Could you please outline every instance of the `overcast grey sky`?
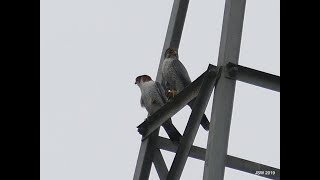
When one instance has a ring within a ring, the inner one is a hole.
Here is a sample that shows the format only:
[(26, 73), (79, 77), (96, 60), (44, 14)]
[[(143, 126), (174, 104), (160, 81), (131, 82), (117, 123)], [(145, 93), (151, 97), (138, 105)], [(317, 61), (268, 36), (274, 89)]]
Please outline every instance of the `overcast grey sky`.
[[(146, 110), (141, 108), (139, 103), (140, 91), (134, 84), (135, 77), (142, 74), (148, 74), (155, 79), (172, 6), (174, 0), (159, 0), (155, 1), (145, 0), (41, 0), (40, 19), (41, 95), (40, 154), (41, 180), (123, 180), (132, 179), (139, 150), (141, 137), (135, 127), (142, 122), (147, 114)], [(229, 145), (228, 154), (275, 167), (280, 168), (280, 93), (237, 82)], [(239, 64), (274, 74), (280, 76), (280, 0), (248, 0), (246, 9)], [(217, 63), (224, 7), (224, 0), (191, 0), (190, 2), (179, 51), (179, 56), (193, 80), (206, 70), (209, 63), (213, 64)], [(202, 180), (204, 162), (189, 158), (181, 178), (183, 180)], [(225, 180), (263, 180), (263, 178), (226, 168)], [(173, 122), (182, 134), (191, 110), (187, 107), (173, 117)], [(206, 147), (207, 139), (207, 132), (200, 128), (194, 145)], [(169, 167), (175, 154), (163, 152)], [(158, 179), (156, 172), (152, 167), (150, 179), (154, 180)], [(210, 119), (212, 98), (205, 112)], [(160, 135), (166, 136), (162, 129)]]

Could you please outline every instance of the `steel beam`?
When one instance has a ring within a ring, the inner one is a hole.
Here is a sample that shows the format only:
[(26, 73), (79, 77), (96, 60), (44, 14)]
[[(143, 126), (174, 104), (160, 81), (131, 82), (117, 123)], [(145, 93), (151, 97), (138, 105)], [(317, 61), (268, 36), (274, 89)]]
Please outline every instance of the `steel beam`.
[[(178, 48), (180, 43), (181, 36), (185, 19), (188, 6), (190, 0), (174, 0), (173, 7), (172, 9), (168, 27), (164, 44), (160, 60), (156, 81), (161, 82), (162, 78), (161, 73), (161, 69), (164, 58), (164, 54), (167, 48), (172, 47)], [(152, 163), (153, 155), (154, 155), (154, 151), (153, 147), (151, 143), (158, 137), (159, 127), (149, 139), (142, 141), (135, 171), (133, 180), (147, 180), (149, 176)]]
[(172, 164), (170, 169), (168, 173), (167, 180), (179, 180), (183, 171), (185, 165), (191, 148), (195, 138), (200, 125), (200, 122), (207, 106), (209, 100), (215, 84), (216, 75), (216, 71), (212, 69), (209, 64), (209, 67), (206, 73), (200, 89), (199, 94), (194, 103), (194, 107), (192, 111), (187, 125), (180, 142), (181, 142), (179, 146)]
[(256, 175), (271, 179), (278, 180), (280, 180), (280, 169), (279, 169), (261, 164), (253, 162), (243, 159), (237, 157), (229, 156), (228, 154), (226, 161), (226, 167), (227, 167), (245, 172)]
[[(236, 157), (228, 155), (227, 154), (226, 163), (226, 167), (233, 169), (260, 176), (268, 178), (277, 180), (280, 179), (280, 169), (261, 164)], [(157, 148), (176, 153), (179, 145), (180, 144), (172, 143), (170, 139), (159, 137), (157, 141), (156, 146)], [(205, 161), (206, 151), (206, 149), (200, 147), (194, 146), (192, 146), (189, 153), (188, 157), (193, 158), (200, 160)], [(257, 174), (258, 170), (259, 171), (263, 172), (263, 174)], [(271, 173), (268, 176), (267, 173)]]
[(170, 18), (168, 27), (162, 52), (158, 69), (157, 77), (156, 81), (160, 82), (162, 81), (161, 70), (165, 52), (169, 47), (178, 49), (179, 47), (180, 42), (182, 34), (184, 24), (186, 16), (189, 3), (189, 0), (174, 0)]
[(237, 80), (254, 85), (268, 89), (280, 92), (280, 76), (278, 76), (260, 71), (246, 67), (231, 63), (228, 63), (226, 67), (226, 77)]
[[(160, 127), (163, 123), (174, 115), (182, 109), (186, 104), (192, 100), (198, 95), (201, 84), (204, 78), (205, 72), (200, 76), (193, 82), (185, 88), (173, 99), (160, 108), (159, 110), (150, 116), (142, 123), (137, 127), (139, 132), (139, 133), (143, 135), (143, 139), (147, 138), (154, 130)], [(213, 71), (217, 71), (215, 66), (213, 65), (209, 65), (209, 69)], [(215, 73), (211, 79), (211, 81), (213, 81), (215, 77)]]
[(133, 180), (148, 180), (149, 178), (151, 167), (153, 160), (154, 150), (156, 148), (152, 145), (155, 144), (159, 133), (159, 127), (149, 138), (141, 142), (141, 144), (138, 157), (136, 166), (134, 174)]
[(159, 176), (160, 180), (166, 180), (167, 174), (168, 174), (168, 170), (166, 164), (164, 160), (161, 152), (160, 149), (156, 148), (154, 151), (154, 158), (153, 160), (155, 168)]
[(225, 73), (224, 69), (226, 64), (230, 63), (238, 64), (244, 16), (246, 0), (226, 0), (223, 21), (223, 22), (218, 61), (218, 67), (223, 68), (220, 78), (215, 88), (210, 125), (204, 171), (203, 180), (223, 180), (225, 170), (228, 144), (232, 113), (236, 81), (225, 77)]
[[(178, 149), (179, 144), (175, 143), (174, 143), (169, 139), (161, 137), (158, 137), (157, 143), (156, 146), (157, 148), (172, 152), (176, 153)], [(189, 157), (204, 161), (205, 159), (205, 157), (206, 149), (200, 147), (194, 146), (192, 146), (189, 153)]]

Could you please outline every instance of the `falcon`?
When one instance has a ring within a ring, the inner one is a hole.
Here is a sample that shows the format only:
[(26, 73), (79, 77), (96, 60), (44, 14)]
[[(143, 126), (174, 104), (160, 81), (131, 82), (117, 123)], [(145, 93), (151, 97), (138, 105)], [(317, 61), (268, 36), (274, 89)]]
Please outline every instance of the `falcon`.
[[(148, 116), (152, 115), (154, 113), (164, 105), (167, 101), (168, 100), (165, 94), (165, 90), (164, 89), (160, 83), (152, 80), (150, 76), (146, 75), (141, 75), (136, 78), (135, 84), (140, 88), (141, 94), (140, 104), (143, 107), (147, 110), (148, 114)], [(171, 118), (164, 123), (162, 125), (169, 137), (172, 141), (179, 142), (182, 136), (172, 123)]]
[[(186, 69), (183, 64), (179, 61), (177, 49), (173, 48), (168, 48), (165, 53), (165, 58), (163, 62), (161, 71), (162, 73), (162, 83), (164, 87), (165, 87), (167, 91), (166, 95), (170, 98), (172, 98), (181, 91), (192, 82)], [(205, 114), (204, 113), (201, 120), (201, 124), (204, 129), (208, 131), (209, 129), (209, 122)], [(195, 100), (195, 99), (194, 99), (188, 103), (188, 105), (192, 110)]]

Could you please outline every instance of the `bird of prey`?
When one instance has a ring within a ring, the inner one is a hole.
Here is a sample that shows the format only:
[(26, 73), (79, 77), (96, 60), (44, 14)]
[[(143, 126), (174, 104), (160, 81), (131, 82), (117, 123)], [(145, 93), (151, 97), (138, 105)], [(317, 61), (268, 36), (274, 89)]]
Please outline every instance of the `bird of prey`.
[[(160, 83), (152, 80), (150, 76), (146, 75), (141, 75), (136, 78), (135, 84), (137, 84), (141, 91), (141, 97), (140, 102), (141, 106), (145, 108), (148, 112), (148, 116), (152, 115), (155, 112), (167, 102), (167, 98), (165, 94), (165, 90), (164, 89)], [(171, 118), (164, 123), (162, 125), (171, 140), (175, 142), (179, 142), (182, 136), (172, 123)]]
[[(167, 92), (167, 96), (172, 98), (173, 97), (180, 92), (187, 86), (191, 84), (191, 80), (187, 71), (183, 64), (179, 61), (178, 57), (178, 53), (177, 49), (173, 48), (168, 48), (165, 53), (165, 58), (163, 62), (161, 71), (162, 73), (162, 83), (165, 88), (166, 88)], [(205, 114), (204, 113), (201, 120), (201, 124), (204, 129), (208, 131), (209, 129), (209, 122)], [(192, 110), (193, 106), (195, 99), (188, 103), (188, 104)]]

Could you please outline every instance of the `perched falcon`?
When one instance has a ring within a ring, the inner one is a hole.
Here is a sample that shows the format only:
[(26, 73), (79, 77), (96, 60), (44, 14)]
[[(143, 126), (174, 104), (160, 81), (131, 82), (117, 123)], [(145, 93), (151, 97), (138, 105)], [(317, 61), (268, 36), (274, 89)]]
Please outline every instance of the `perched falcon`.
[[(160, 108), (167, 102), (167, 98), (165, 94), (165, 91), (160, 83), (152, 80), (150, 76), (146, 75), (141, 75), (136, 78), (136, 80), (135, 84), (137, 84), (141, 91), (141, 96), (140, 103), (142, 107), (145, 107), (148, 112), (148, 116), (152, 115), (155, 112)], [(171, 118), (164, 123), (162, 125), (169, 137), (172, 141), (179, 142), (181, 137), (181, 135), (179, 132), (172, 123)]]
[[(180, 92), (187, 86), (192, 82), (186, 69), (183, 64), (179, 61), (177, 49), (172, 48), (168, 48), (165, 53), (165, 58), (163, 62), (161, 71), (162, 73), (162, 83), (168, 91), (167, 96), (172, 97), (173, 97)], [(208, 131), (209, 129), (209, 122), (205, 114), (204, 113), (201, 122), (201, 124), (204, 129)], [(188, 103), (188, 104), (192, 110), (193, 106), (195, 99)]]

